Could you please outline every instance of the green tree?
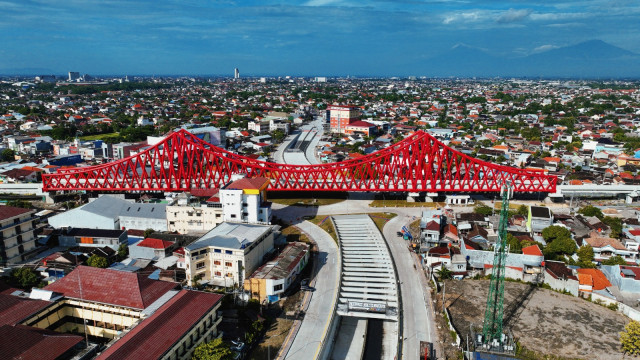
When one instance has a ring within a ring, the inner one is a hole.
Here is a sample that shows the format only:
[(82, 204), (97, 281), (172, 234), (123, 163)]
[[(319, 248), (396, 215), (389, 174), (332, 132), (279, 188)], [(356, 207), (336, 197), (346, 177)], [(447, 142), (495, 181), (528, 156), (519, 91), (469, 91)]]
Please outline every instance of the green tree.
[(522, 245), (520, 241), (514, 236), (511, 233), (507, 233), (507, 243), (509, 247), (509, 252), (514, 253), (521, 253), (522, 251)]
[(32, 269), (27, 267), (18, 268), (13, 270), (11, 274), (11, 279), (14, 284), (18, 284), (21, 288), (25, 289), (29, 289), (38, 285), (40, 281), (40, 279), (36, 272)]
[(623, 352), (632, 355), (640, 355), (640, 323), (632, 320), (625, 327), (625, 331), (619, 333), (620, 335), (620, 340)]
[(144, 231), (143, 236), (145, 238), (146, 238), (150, 236), (154, 231), (154, 229), (148, 228)]
[(600, 219), (602, 219), (604, 215), (600, 209), (596, 207), (591, 205), (586, 205), (588, 206), (583, 207), (578, 210), (578, 214), (579, 213), (585, 216), (595, 216)]
[(202, 343), (195, 348), (193, 353), (192, 360), (228, 360), (233, 359), (233, 354), (228, 344), (224, 343), (220, 337), (211, 341)]
[(583, 245), (577, 250), (578, 260), (577, 265), (582, 268), (594, 268), (596, 267), (593, 262), (594, 258), (594, 254), (593, 249), (590, 245)]
[(92, 267), (101, 268), (105, 268), (109, 266), (107, 259), (103, 257), (102, 257), (95, 254), (91, 255), (87, 261), (87, 264)]
[(126, 243), (123, 243), (122, 245), (121, 243), (118, 249), (118, 255), (121, 259), (126, 258), (126, 257), (128, 254), (128, 247)]
[(488, 216), (493, 214), (493, 209), (490, 207), (486, 205), (482, 204), (479, 204), (474, 207), (474, 212), (481, 215)]
[(611, 232), (610, 236), (614, 238), (620, 238), (622, 234), (622, 220), (621, 218), (606, 216), (601, 219), (603, 223), (604, 223), (611, 228)]
[(619, 255), (615, 255), (617, 256), (613, 256), (608, 259), (605, 260), (601, 263), (604, 265), (627, 265), (627, 263), (623, 257)]
[(441, 267), (437, 272), (439, 279), (442, 280), (451, 279), (453, 276), (453, 272), (444, 266), (441, 266)]
[(551, 243), (557, 239), (570, 238), (571, 234), (569, 230), (561, 226), (557, 226), (553, 225), (555, 226), (550, 226), (542, 230), (542, 236), (547, 244)]
[(31, 208), (31, 202), (25, 200), (17, 199), (15, 200), (11, 200), (7, 201), (7, 206), (18, 207), (23, 208), (27, 208), (27, 209)]
[(15, 159), (15, 151), (11, 149), (5, 149), (0, 153), (0, 157), (1, 157), (3, 161), (14, 161)]
[(516, 214), (526, 217), (528, 217), (528, 213), (529, 211), (527, 206), (523, 204), (519, 206), (516, 212)]
[(543, 253), (545, 257), (551, 260), (557, 259), (563, 255), (571, 255), (575, 253), (577, 249), (576, 243), (569, 237), (561, 237), (554, 240), (543, 249)]

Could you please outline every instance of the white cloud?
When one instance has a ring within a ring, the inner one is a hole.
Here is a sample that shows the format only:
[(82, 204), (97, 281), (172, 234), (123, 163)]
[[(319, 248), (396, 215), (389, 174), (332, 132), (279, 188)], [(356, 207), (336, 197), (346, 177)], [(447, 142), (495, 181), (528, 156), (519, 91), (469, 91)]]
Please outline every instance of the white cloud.
[(443, 23), (446, 24), (450, 24), (456, 22), (477, 22), (482, 20), (489, 16), (489, 11), (477, 10), (475, 11), (457, 12), (448, 14), (444, 16)]
[(577, 13), (534, 13), (530, 14), (530, 18), (535, 21), (554, 21), (574, 19), (579, 19), (584, 18), (590, 16), (589, 14), (585, 13), (575, 12)]
[(532, 13), (532, 9), (522, 9), (516, 10), (512, 8), (497, 16), (496, 22), (501, 23), (510, 23), (514, 22), (519, 21), (528, 17)]
[(561, 46), (559, 46), (548, 44), (540, 46), (539, 46), (533, 49), (533, 53), (538, 53), (547, 51), (559, 48)]

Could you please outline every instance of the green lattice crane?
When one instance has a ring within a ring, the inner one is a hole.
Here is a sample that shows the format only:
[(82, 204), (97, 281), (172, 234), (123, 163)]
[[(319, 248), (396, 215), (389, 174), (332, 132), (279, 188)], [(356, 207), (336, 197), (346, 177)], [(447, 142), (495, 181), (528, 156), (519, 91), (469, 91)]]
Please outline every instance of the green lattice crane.
[(501, 190), (502, 200), (498, 233), (498, 240), (495, 245), (493, 266), (483, 325), (483, 343), (489, 345), (495, 344), (496, 340), (499, 348), (503, 346), (503, 319), (504, 297), (504, 285), (506, 258), (508, 250), (507, 247), (507, 229), (509, 205), (509, 198), (512, 191), (512, 187), (510, 182), (506, 182)]

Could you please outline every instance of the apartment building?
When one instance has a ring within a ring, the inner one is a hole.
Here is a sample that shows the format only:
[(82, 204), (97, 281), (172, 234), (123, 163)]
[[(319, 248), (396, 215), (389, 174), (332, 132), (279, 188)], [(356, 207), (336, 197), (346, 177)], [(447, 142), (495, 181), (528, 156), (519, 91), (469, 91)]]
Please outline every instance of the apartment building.
[[(39, 301), (40, 306), (32, 306), (31, 315), (20, 323), (26, 327), (38, 331), (46, 330), (61, 333), (89, 334), (90, 347), (103, 342), (107, 347), (98, 354), (97, 359), (190, 359), (197, 345), (220, 336), (217, 328), (222, 318), (216, 315), (221, 303), (222, 295), (179, 289), (177, 283), (154, 280), (139, 274), (107, 269), (79, 266), (66, 276), (42, 289), (34, 289), (39, 298), (44, 298), (49, 301)], [(29, 315), (22, 312), (22, 316)]]
[(223, 208), (223, 220), (229, 222), (241, 222), (255, 224), (269, 224), (271, 219), (271, 203), (266, 202), (266, 189), (269, 184), (270, 180), (264, 177), (246, 178), (233, 177), (234, 181), (227, 185), (219, 191), (221, 201)]
[(333, 133), (344, 133), (346, 126), (355, 122), (359, 120), (359, 110), (356, 106), (350, 105), (333, 105), (328, 108), (330, 115), (330, 131)]
[(268, 225), (260, 225), (223, 222), (196, 241), (185, 247), (186, 279), (191, 287), (196, 281), (207, 282), (213, 285), (229, 287), (236, 284), (241, 285), (247, 277), (261, 265), (265, 257), (274, 251), (275, 239), (281, 235), (277, 227)]
[(8, 206), (0, 206), (0, 265), (17, 263), (26, 260), (37, 250), (36, 241), (36, 237), (34, 234), (35, 223), (36, 217), (34, 217), (35, 210), (21, 208)]
[(182, 234), (199, 233), (205, 233), (216, 226), (223, 222), (223, 208), (217, 193), (204, 202), (193, 196), (186, 193), (182, 193), (176, 198), (176, 202), (166, 208), (167, 227), (170, 232), (176, 231)]

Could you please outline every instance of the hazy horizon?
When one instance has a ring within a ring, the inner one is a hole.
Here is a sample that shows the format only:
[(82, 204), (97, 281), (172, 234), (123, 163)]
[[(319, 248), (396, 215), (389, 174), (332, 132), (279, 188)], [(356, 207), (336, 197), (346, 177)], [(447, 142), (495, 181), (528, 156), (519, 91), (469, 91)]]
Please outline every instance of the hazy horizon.
[[(207, 4), (194, 1), (111, 0), (96, 2), (81, 0), (50, 1), (38, 0), (6, 0), (1, 2), (0, 36), (3, 46), (0, 50), (0, 74), (23, 69), (35, 69), (58, 74), (73, 71), (90, 74), (143, 74), (163, 76), (169, 74), (228, 75), (237, 67), (242, 75), (345, 76), (456, 76), (455, 69), (468, 76), (498, 73), (504, 69), (513, 72), (505, 76), (557, 76), (554, 71), (563, 74), (572, 69), (559, 71), (554, 62), (545, 63), (536, 57), (596, 39), (629, 52), (635, 61), (640, 53), (640, 3), (624, 0), (613, 3), (604, 0), (547, 2), (527, 0), (512, 0), (503, 2), (454, 0), (379, 0), (366, 2), (346, 0), (276, 1), (215, 1)], [(630, 62), (612, 63), (608, 59), (589, 59), (600, 67), (584, 63), (573, 76), (584, 77), (604, 66), (614, 76)], [(447, 67), (449, 60), (475, 56), (484, 57), (476, 70), (474, 61), (455, 63), (454, 71)], [(530, 64), (502, 64), (495, 60), (531, 59), (538, 68), (525, 75)], [(459, 56), (459, 48), (472, 49)]]

